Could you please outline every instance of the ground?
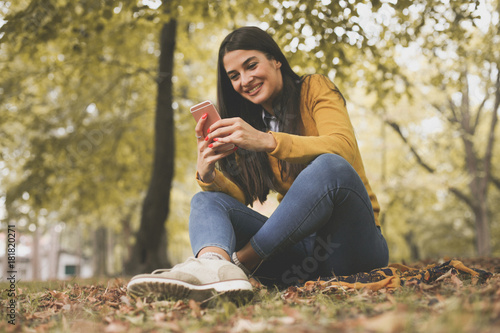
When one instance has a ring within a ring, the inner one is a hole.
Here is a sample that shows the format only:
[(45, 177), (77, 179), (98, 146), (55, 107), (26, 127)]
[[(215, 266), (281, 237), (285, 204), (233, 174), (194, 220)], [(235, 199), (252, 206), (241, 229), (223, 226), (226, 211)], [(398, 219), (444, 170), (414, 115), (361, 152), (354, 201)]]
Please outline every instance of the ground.
[[(223, 299), (215, 299), (204, 304), (191, 301), (172, 301), (150, 302), (129, 298), (126, 293), (127, 278), (113, 279), (54, 281), (40, 283), (17, 281), (14, 296), (8, 283), (1, 283), (0, 332), (233, 332), (366, 332), (500, 332), (500, 259), (460, 259), (467, 267), (483, 269), (494, 274), (483, 282), (472, 279), (459, 279), (454, 273), (430, 284), (408, 284), (394, 290), (384, 288), (376, 291), (341, 288), (324, 288), (317, 284), (305, 289), (291, 287), (286, 290), (257, 289), (252, 300), (244, 304), (235, 304)], [(424, 267), (428, 262), (413, 263), (412, 267)]]

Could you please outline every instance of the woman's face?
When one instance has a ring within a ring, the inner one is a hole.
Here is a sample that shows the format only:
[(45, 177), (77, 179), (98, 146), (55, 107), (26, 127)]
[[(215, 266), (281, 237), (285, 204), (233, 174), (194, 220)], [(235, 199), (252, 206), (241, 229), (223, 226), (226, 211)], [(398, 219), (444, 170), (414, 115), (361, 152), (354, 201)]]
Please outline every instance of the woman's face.
[(232, 83), (233, 88), (243, 97), (253, 103), (261, 105), (265, 110), (272, 114), (272, 107), (274, 99), (278, 96), (282, 89), (283, 85), (282, 77), (280, 68), (281, 63), (273, 59), (269, 60), (264, 53), (254, 50), (236, 50), (226, 53), (223, 59), (224, 67), (227, 74)]

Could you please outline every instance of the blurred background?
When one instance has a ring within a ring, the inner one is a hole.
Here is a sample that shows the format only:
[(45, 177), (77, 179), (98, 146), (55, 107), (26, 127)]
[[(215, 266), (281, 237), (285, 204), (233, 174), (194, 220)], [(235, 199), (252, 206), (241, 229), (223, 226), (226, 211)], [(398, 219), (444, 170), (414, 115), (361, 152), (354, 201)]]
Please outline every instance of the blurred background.
[[(195, 125), (188, 108), (206, 99), (216, 100), (216, 61), (219, 44), (232, 29), (253, 24), (269, 32), (281, 46), (298, 74), (321, 73), (333, 80), (345, 96), (369, 178), (382, 206), (381, 226), (390, 248), (390, 262), (406, 262), (447, 257), (483, 257), (500, 255), (500, 188), (498, 115), (500, 100), (499, 66), (500, 62), (499, 1), (375, 0), (370, 1), (290, 0), (251, 1), (229, 0), (131, 0), (20, 0), (0, 2), (0, 254), (3, 277), (7, 269), (8, 228), (15, 230), (15, 261), (18, 277), (24, 281), (99, 276), (125, 276), (178, 263), (192, 255), (187, 232), (190, 198), (198, 189), (195, 179), (196, 157)], [(271, 194), (267, 203), (253, 207), (269, 215), (277, 202)]]

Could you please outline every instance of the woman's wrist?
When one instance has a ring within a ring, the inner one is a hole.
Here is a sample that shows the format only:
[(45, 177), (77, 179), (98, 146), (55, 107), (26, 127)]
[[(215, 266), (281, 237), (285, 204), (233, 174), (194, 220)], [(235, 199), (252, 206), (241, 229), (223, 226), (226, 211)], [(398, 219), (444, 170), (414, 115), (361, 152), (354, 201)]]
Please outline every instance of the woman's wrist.
[(198, 179), (202, 182), (207, 184), (213, 182), (213, 181), (215, 177), (215, 172), (213, 171), (210, 173), (208, 173), (203, 176), (198, 172)]
[(277, 146), (277, 143), (274, 137), (271, 133), (272, 132), (267, 132), (266, 135), (266, 146), (265, 151), (269, 153), (275, 150)]

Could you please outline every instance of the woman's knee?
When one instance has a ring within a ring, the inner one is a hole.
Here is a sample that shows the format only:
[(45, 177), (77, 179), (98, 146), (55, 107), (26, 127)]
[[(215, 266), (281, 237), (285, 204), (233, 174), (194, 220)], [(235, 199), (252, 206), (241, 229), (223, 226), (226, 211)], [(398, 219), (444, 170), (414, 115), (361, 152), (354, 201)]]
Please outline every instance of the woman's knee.
[(344, 179), (352, 177), (359, 177), (357, 173), (353, 167), (349, 163), (349, 162), (339, 155), (333, 154), (322, 154), (317, 157), (309, 166), (314, 169), (313, 173), (316, 173), (325, 179), (325, 181), (330, 178), (339, 179), (339, 178)]
[(226, 194), (222, 192), (210, 191), (202, 191), (197, 193), (192, 197), (190, 205), (191, 211), (191, 216), (195, 216), (199, 218), (208, 214), (213, 214), (223, 212), (227, 212), (241, 204), (237, 200)]
[(190, 205), (190, 225), (194, 224), (198, 224), (202, 222), (207, 214), (211, 214), (211, 212), (216, 206), (217, 208), (214, 192), (207, 192), (203, 191), (197, 193), (192, 197)]
[(190, 203), (191, 207), (198, 207), (199, 205), (204, 203), (208, 199), (206, 193), (208, 192), (206, 192), (200, 191), (202, 192), (197, 192), (192, 198)]
[(219, 192), (205, 191), (202, 191), (198, 192), (192, 197), (191, 202), (191, 206), (192, 210), (194, 208), (206, 206), (211, 206), (213, 202), (219, 201), (218, 200), (218, 198), (224, 193)]
[(217, 197), (217, 192), (202, 191), (197, 193), (192, 197), (190, 205), (190, 210), (189, 223), (190, 229), (196, 226), (203, 225), (207, 220), (207, 214), (211, 216), (215, 214), (214, 209), (218, 209), (216, 197)]
[(350, 165), (342, 156), (335, 154), (330, 153), (326, 153), (318, 156), (312, 163), (313, 164), (321, 164), (327, 166), (325, 167), (330, 167), (341, 168), (346, 166), (350, 166)]

